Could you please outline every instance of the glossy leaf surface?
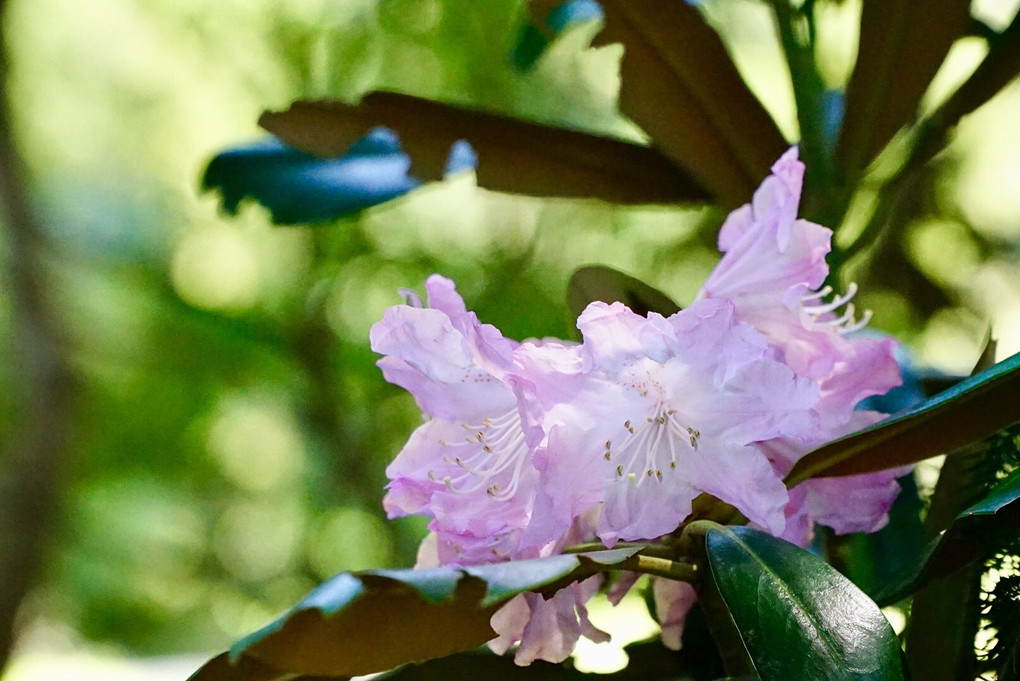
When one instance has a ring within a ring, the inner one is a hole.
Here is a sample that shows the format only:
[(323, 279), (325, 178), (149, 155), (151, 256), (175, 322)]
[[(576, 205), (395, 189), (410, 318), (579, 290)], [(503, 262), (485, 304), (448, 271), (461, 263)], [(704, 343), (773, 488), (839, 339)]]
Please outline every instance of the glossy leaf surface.
[(572, 312), (578, 317), (591, 302), (598, 301), (610, 303), (619, 301), (628, 306), (631, 310), (640, 315), (645, 315), (649, 312), (656, 312), (665, 316), (673, 314), (681, 309), (669, 296), (631, 276), (607, 266), (587, 266), (579, 269), (573, 274), (568, 286), (568, 304)]
[(838, 144), (837, 157), (849, 183), (854, 184), (864, 169), (891, 139), (898, 129), (915, 119), (919, 103), (954, 41), (964, 33), (969, 17), (970, 0), (941, 0), (929, 3), (919, 3), (908, 0), (864, 0), (858, 57), (847, 91), (843, 130)]
[(714, 588), (724, 603), (748, 658), (761, 681), (788, 681), (792, 679), (825, 679), (829, 681), (904, 680), (897, 637), (875, 603), (837, 571), (819, 558), (793, 545), (751, 528), (721, 526), (707, 531), (706, 548)]
[(915, 407), (866, 429), (827, 444), (806, 455), (796, 464), (787, 477), (787, 484), (791, 487), (809, 478), (848, 475), (879, 470), (914, 463), (937, 455), (951, 453), (966, 445), (980, 441), (1020, 420), (1020, 353), (963, 381)]
[(336, 156), (375, 125), (395, 130), (412, 161), (412, 175), (424, 181), (443, 179), (451, 147), (460, 140), (467, 140), (478, 155), (476, 172), (479, 185), (492, 190), (551, 197), (591, 197), (619, 203), (669, 203), (706, 200), (709, 195), (694, 179), (652, 148), (595, 135), (539, 124), (393, 93), (373, 93), (354, 106), (336, 101), (298, 101), (288, 111), (264, 113), (259, 124), (294, 147), (319, 156)]
[[(383, 671), (405, 663), (441, 657), (476, 647), (496, 636), (488, 623), (494, 611), (519, 593), (563, 586), (628, 560), (638, 549), (631, 548), (460, 568), (435, 568), (419, 570), (383, 570), (355, 573), (343, 573), (323, 583), (281, 618), (233, 645), (228, 666), (217, 657), (192, 676), (192, 681), (263, 681), (265, 669), (317, 676), (351, 676)], [(235, 666), (252, 670), (252, 676), (239, 675)]]
[(688, 171), (722, 203), (735, 206), (746, 202), (774, 162), (789, 146), (771, 118), (744, 82), (717, 33), (707, 24), (697, 9), (688, 3), (671, 0), (602, 0), (605, 26), (596, 43), (623, 43), (624, 51), (621, 66), (620, 110), (649, 134), (654, 145)]

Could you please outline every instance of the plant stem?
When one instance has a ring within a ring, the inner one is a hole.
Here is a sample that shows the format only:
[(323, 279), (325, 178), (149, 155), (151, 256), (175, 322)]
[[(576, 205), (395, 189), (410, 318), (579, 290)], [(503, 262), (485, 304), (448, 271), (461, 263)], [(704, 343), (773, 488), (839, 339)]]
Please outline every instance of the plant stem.
[[(824, 97), (825, 88), (815, 62), (814, 51), (814, 29), (811, 3), (806, 3), (800, 10), (794, 10), (787, 0), (773, 0), (772, 4), (780, 39), (791, 75), (800, 131), (800, 155), (807, 167), (806, 189), (802, 213), (808, 219), (829, 225), (835, 225), (842, 221), (842, 211), (833, 197), (836, 193), (831, 148), (825, 129), (826, 115)], [(798, 36), (798, 25), (803, 25), (805, 36)]]

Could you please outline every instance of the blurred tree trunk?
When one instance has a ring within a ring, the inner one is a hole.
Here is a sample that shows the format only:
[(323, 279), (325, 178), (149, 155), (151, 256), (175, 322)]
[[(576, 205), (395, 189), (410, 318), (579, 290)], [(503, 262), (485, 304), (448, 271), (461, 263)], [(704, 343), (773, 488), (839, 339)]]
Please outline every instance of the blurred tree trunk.
[(5, 231), (6, 252), (1, 276), (10, 302), (10, 354), (4, 358), (17, 390), (10, 403), (17, 408), (8, 430), (0, 436), (0, 583), (0, 671), (7, 663), (15, 638), (15, 617), (26, 595), (36, 585), (43, 568), (58, 507), (61, 472), (69, 445), (74, 377), (66, 363), (65, 350), (55, 310), (47, 298), (44, 283), (44, 236), (29, 201), (26, 187), (27, 169), (15, 142), (11, 119), (6, 24), (8, 2), (0, 0), (0, 223)]

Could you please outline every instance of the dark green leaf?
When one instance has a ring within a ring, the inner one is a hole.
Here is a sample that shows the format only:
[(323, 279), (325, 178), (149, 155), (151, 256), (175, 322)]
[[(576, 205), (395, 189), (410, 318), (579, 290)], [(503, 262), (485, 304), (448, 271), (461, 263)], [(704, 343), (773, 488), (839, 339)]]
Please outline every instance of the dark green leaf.
[(235, 148), (218, 154), (208, 165), (203, 180), (203, 188), (220, 190), (225, 209), (234, 214), (244, 198), (255, 199), (270, 210), (274, 221), (280, 224), (308, 223), (329, 220), (379, 204), (409, 192), (421, 184), (407, 174), (410, 162), (391, 133), (383, 130), (367, 131), (367, 136), (349, 148), (340, 149), (335, 158), (320, 158), (273, 141)]
[(854, 185), (864, 170), (900, 128), (916, 119), (918, 105), (954, 41), (965, 33), (969, 17), (970, 0), (942, 0), (930, 3), (920, 3), (909, 0), (864, 0), (858, 57), (847, 91), (844, 122), (837, 149), (837, 157), (849, 186)]
[(1014, 535), (1020, 526), (1020, 469), (1014, 471), (1004, 479), (981, 501), (962, 512), (946, 531), (930, 543), (917, 563), (876, 595), (876, 602), (887, 604), (903, 599), (931, 580), (946, 576), (974, 561), (982, 560), (987, 553), (1003, 543), (1003, 537)]
[(881, 605), (886, 605), (875, 595), (885, 588), (905, 570), (916, 564), (917, 556), (924, 552), (926, 539), (921, 516), (924, 505), (919, 497), (912, 472), (898, 479), (901, 490), (889, 512), (889, 523), (878, 532), (868, 533), (860, 532), (827, 538), (826, 554), (837, 568), (866, 593)]
[(682, 309), (665, 294), (635, 278), (609, 267), (596, 265), (579, 268), (572, 276), (568, 285), (568, 305), (575, 316), (579, 316), (589, 303), (596, 301), (608, 302), (622, 302), (637, 314), (646, 315), (650, 312), (656, 312), (666, 317)]
[(259, 121), (262, 126), (295, 148), (320, 156), (335, 156), (372, 128), (381, 124), (397, 132), (412, 161), (412, 175), (426, 181), (443, 179), (451, 147), (460, 140), (467, 140), (478, 155), (477, 176), (479, 185), (493, 190), (552, 197), (589, 197), (622, 203), (669, 203), (704, 200), (709, 196), (693, 179), (654, 149), (605, 137), (499, 116), (399, 94), (375, 93), (367, 96), (356, 106), (335, 101), (295, 102), (288, 111), (263, 114)]
[(789, 681), (795, 679), (825, 679), (829, 681), (904, 680), (897, 637), (877, 606), (851, 582), (819, 558), (793, 545), (751, 528), (717, 526), (706, 533), (706, 548), (712, 579), (712, 587), (723, 601), (755, 671), (763, 681)]
[(228, 653), (223, 653), (205, 664), (202, 668), (190, 677), (188, 681), (196, 681), (200, 679), (215, 679), (219, 681), (347, 681), (348, 677), (297, 676), (280, 670), (251, 658), (245, 657), (235, 663), (231, 663)]
[(704, 20), (698, 10), (687, 3), (673, 0), (602, 0), (606, 25), (597, 39), (599, 43), (623, 43), (624, 51), (621, 68), (620, 110), (645, 130), (656, 147), (684, 168), (725, 205), (738, 205), (748, 201), (756, 187), (788, 145), (769, 115), (745, 83), (716, 32)]
[(1020, 15), (1017, 15), (1007, 29), (992, 42), (989, 53), (970, 77), (939, 109), (933, 117), (940, 129), (951, 128), (964, 116), (974, 111), (994, 96), (1020, 74)]
[(688, 670), (684, 660), (691, 655), (684, 651), (676, 652), (666, 649), (657, 640), (630, 645), (625, 649), (629, 659), (628, 666), (619, 672), (595, 675), (581, 672), (566, 666), (537, 661), (526, 667), (517, 666), (510, 656), (497, 656), (485, 650), (472, 651), (416, 665), (409, 665), (381, 677), (387, 681), (470, 681), (488, 679), (496, 679), (510, 681), (673, 681), (684, 678)]
[(244, 670), (251, 669), (251, 677), (216, 658), (193, 676), (191, 681), (262, 681), (265, 670), (281, 670), (295, 675), (350, 676), (382, 671), (405, 663), (442, 657), (476, 647), (495, 637), (489, 623), (492, 614), (503, 604), (521, 592), (556, 588), (623, 563), (638, 551), (634, 548), (590, 553), (554, 556), (547, 558), (460, 568), (437, 568), (418, 570), (381, 570), (356, 573), (343, 573), (325, 582), (281, 618), (236, 643), (230, 651), (230, 661)]
[(791, 487), (809, 478), (849, 475), (885, 469), (912, 463), (941, 454), (950, 454), (969, 444), (976, 443), (1020, 420), (1020, 354), (1017, 354), (902, 413), (868, 428), (820, 447), (799, 460), (787, 477), (787, 484)]

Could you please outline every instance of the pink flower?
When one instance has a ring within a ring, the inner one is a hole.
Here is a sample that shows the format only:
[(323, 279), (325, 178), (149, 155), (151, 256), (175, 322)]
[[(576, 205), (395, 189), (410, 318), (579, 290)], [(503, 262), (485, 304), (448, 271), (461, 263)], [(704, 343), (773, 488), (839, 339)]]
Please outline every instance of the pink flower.
[[(671, 532), (690, 513), (692, 500), (704, 491), (732, 504), (755, 522), (775, 533), (782, 532), (787, 492), (765, 455), (752, 443), (782, 436), (813, 437), (819, 424), (812, 408), (818, 400), (818, 386), (768, 356), (766, 340), (748, 325), (736, 320), (729, 301), (703, 301), (667, 319), (659, 315), (639, 316), (621, 304), (592, 303), (577, 321), (584, 338), (581, 372), (565, 376), (530, 366), (530, 383), (522, 388), (528, 419), (538, 419), (545, 436), (533, 456), (541, 475), (535, 512), (522, 540), (525, 545), (543, 545), (561, 534), (577, 516), (601, 505), (597, 534), (608, 546), (619, 540), (653, 539)], [(518, 352), (522, 364), (528, 365), (531, 350), (526, 343)]]
[[(751, 203), (735, 210), (726, 220), (719, 234), (719, 248), (725, 254), (705, 283), (699, 297), (705, 299), (725, 298), (733, 302), (739, 318), (758, 329), (778, 352), (780, 358), (798, 374), (810, 377), (820, 383), (822, 399), (819, 411), (826, 419), (846, 423), (856, 403), (868, 396), (882, 394), (901, 383), (898, 366), (892, 354), (896, 344), (890, 339), (850, 339), (846, 335), (864, 326), (870, 318), (870, 310), (858, 322), (851, 299), (858, 289), (852, 284), (846, 294), (824, 303), (832, 289), (821, 286), (830, 272), (824, 258), (830, 250), (831, 230), (796, 217), (804, 171), (794, 146), (773, 167), (773, 174), (759, 187)], [(843, 315), (835, 312), (845, 306)]]
[[(773, 167), (773, 175), (765, 180), (750, 203), (734, 211), (725, 222), (719, 236), (719, 248), (725, 254), (702, 288), (700, 298), (733, 300), (739, 318), (753, 325), (766, 337), (780, 359), (799, 374), (816, 380), (822, 395), (817, 409), (822, 421), (822, 431), (809, 441), (776, 441), (765, 447), (778, 472), (784, 475), (799, 457), (814, 447), (878, 420), (880, 415), (864, 416), (853, 409), (865, 397), (882, 394), (902, 382), (894, 355), (895, 343), (890, 339), (854, 338), (849, 336), (868, 322), (870, 311), (857, 321), (851, 300), (857, 288), (851, 284), (846, 294), (825, 302), (832, 289), (822, 285), (829, 273), (825, 258), (830, 249), (831, 230), (796, 217), (804, 169), (793, 147)], [(875, 531), (887, 521), (886, 513), (900, 490), (893, 478), (906, 472), (906, 468), (838, 479), (807, 481), (791, 492), (786, 537), (804, 544), (815, 520), (842, 532)]]
[(436, 533), (437, 551), (440, 562), (465, 564), (504, 559), (515, 554), (518, 535), (530, 518), (536, 478), (514, 394), (508, 378), (514, 367), (512, 356), (517, 343), (504, 338), (493, 326), (480, 324), (473, 312), (468, 312), (450, 280), (434, 275), (426, 281), (429, 307), (403, 305), (389, 308), (371, 331), (372, 349), (385, 355), (378, 363), (387, 379), (412, 393), (428, 420), (416, 430), (386, 472), (391, 481), (383, 504), (390, 517), (419, 513), (433, 518), (430, 528)]
[[(781, 537), (802, 546), (810, 543), (815, 522), (830, 527), (838, 534), (858, 532), (876, 532), (888, 523), (888, 512), (899, 493), (900, 487), (896, 479), (910, 472), (911, 467), (907, 466), (864, 474), (842, 477), (809, 479), (791, 490), (790, 501), (786, 509), (787, 527)], [(805, 452), (829, 441), (864, 428), (881, 420), (886, 415), (870, 411), (854, 411), (848, 422), (838, 425), (826, 425), (818, 438), (806, 443), (780, 439), (770, 441), (762, 445), (778, 472), (784, 475)]]
[(520, 644), (515, 654), (515, 663), (525, 666), (537, 659), (555, 663), (563, 662), (571, 653), (582, 635), (598, 643), (610, 640), (609, 635), (595, 628), (590, 622), (585, 605), (597, 592), (602, 581), (599, 575), (564, 588), (547, 600), (542, 594), (528, 593), (518, 595), (503, 607), (492, 617), (491, 624), (499, 636), (488, 644), (496, 654), (504, 654), (515, 644)]
[[(857, 321), (851, 301), (856, 287), (826, 303), (830, 230), (797, 217), (804, 168), (792, 148), (777, 163), (750, 203), (729, 215), (718, 237), (723, 256), (692, 306), (670, 317), (637, 315), (621, 303), (592, 303), (578, 318), (583, 344), (549, 341), (516, 343), (468, 311), (450, 281), (435, 275), (427, 280), (428, 306), (409, 293), (410, 304), (391, 307), (370, 332), (385, 378), (412, 393), (426, 418), (386, 471), (391, 481), (383, 504), (391, 517), (417, 513), (431, 518), (419, 565), (461, 565), (549, 555), (597, 537), (609, 547), (619, 540), (655, 539), (674, 531), (691, 512), (693, 500), (704, 492), (730, 504), (767, 532), (804, 544), (817, 521), (842, 532), (878, 530), (885, 522), (903, 469), (847, 478), (806, 481), (788, 493), (781, 478), (811, 448), (876, 421), (881, 415), (853, 410), (863, 398), (885, 392), (901, 382), (891, 341), (851, 337), (870, 317)], [(585, 603), (601, 586), (600, 578), (591, 578), (546, 597), (534, 594), (519, 595), (492, 617), (498, 637), (490, 645), (500, 653), (515, 645), (519, 665), (538, 659), (562, 662), (580, 638), (607, 639), (588, 620)], [(679, 648), (685, 618), (697, 596), (691, 585), (658, 578), (653, 583), (664, 643)], [(633, 573), (622, 578), (610, 594), (617, 601), (635, 581)]]

